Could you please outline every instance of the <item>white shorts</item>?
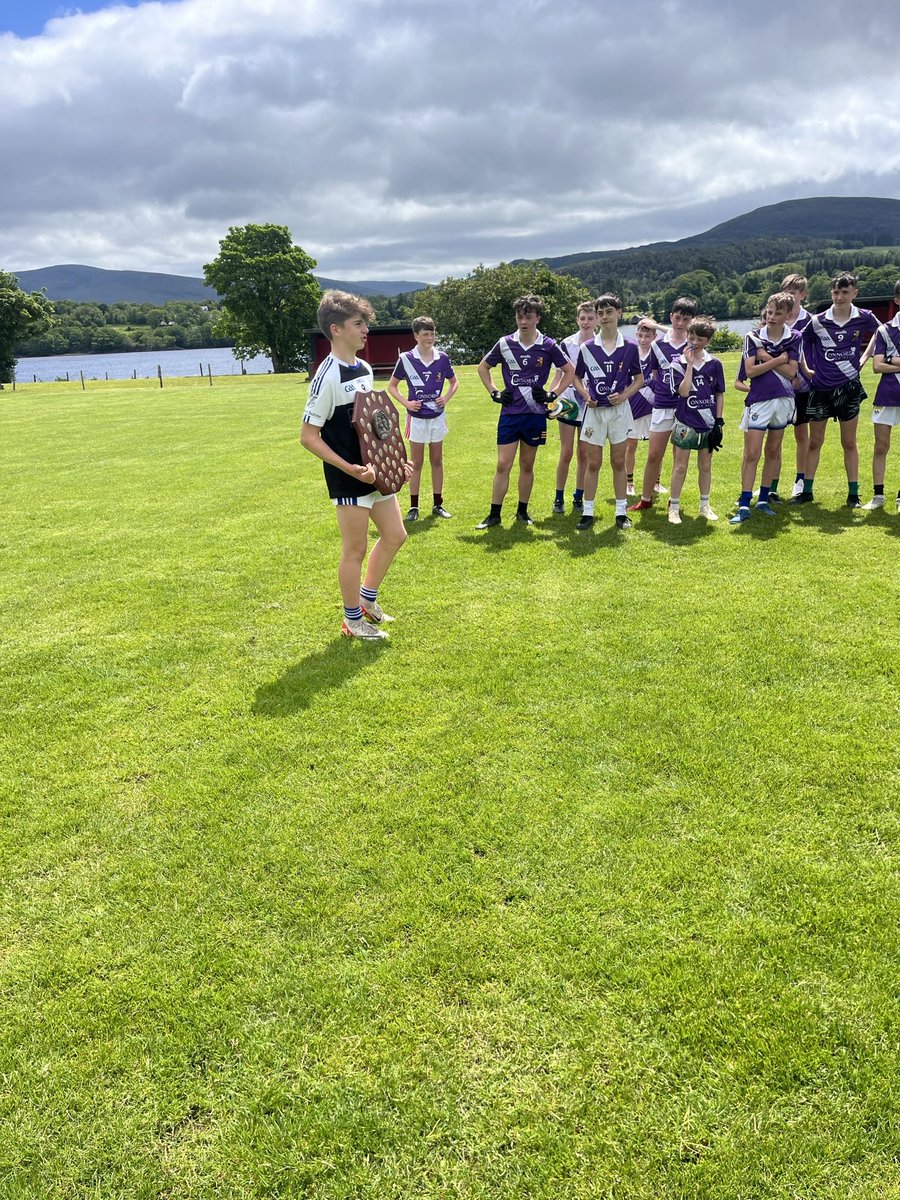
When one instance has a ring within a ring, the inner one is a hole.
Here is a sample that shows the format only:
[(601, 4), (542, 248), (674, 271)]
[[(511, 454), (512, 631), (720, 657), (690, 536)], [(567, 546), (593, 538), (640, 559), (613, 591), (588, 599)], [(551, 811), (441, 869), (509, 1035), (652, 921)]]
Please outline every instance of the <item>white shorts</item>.
[(448, 431), (446, 415), (443, 411), (436, 417), (430, 418), (420, 418), (410, 413), (408, 414), (405, 435), (409, 441), (417, 443), (435, 443), (443, 441)]
[(603, 447), (608, 440), (611, 444), (619, 444), (627, 440), (632, 421), (630, 406), (627, 401), (614, 406), (593, 408), (586, 407), (581, 433), (581, 440), (589, 444)]
[(650, 426), (650, 433), (671, 433), (674, 427), (675, 415), (675, 408), (660, 408), (654, 407), (651, 415)]
[(635, 440), (648, 440), (650, 432), (652, 413), (647, 413), (643, 417), (637, 418), (633, 418), (631, 427), (628, 432), (628, 438)]
[(350, 506), (371, 509), (376, 504), (383, 501), (387, 501), (395, 498), (395, 493), (383, 494), (375, 489), (373, 491), (360, 496), (332, 498), (332, 503), (336, 506)]
[(780, 430), (793, 423), (795, 408), (794, 398), (786, 396), (755, 402), (745, 407), (738, 427), (744, 431)]
[(891, 405), (893, 406), (875, 407), (871, 416), (874, 423), (890, 426), (900, 425), (900, 405)]

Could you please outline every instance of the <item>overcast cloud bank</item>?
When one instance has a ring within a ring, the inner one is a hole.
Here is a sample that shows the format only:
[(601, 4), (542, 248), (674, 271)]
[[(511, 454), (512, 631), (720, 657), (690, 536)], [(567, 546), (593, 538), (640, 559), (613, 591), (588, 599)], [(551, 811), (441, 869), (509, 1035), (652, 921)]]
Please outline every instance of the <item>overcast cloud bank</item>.
[(64, 262), (199, 275), (229, 226), (254, 221), (285, 223), (327, 276), (437, 279), (504, 259), (585, 251), (683, 237), (759, 205), (804, 195), (900, 195), (900, 98), (896, 84), (896, 46), (884, 34), (895, 27), (896, 4), (877, 0), (853, 12), (830, 0), (736, 8), (703, 0), (649, 4), (456, 1), (360, 0), (339, 6), (308, 0), (184, 0), (116, 8), (51, 21), (39, 38), (0, 37), (0, 146), (4, 164), (0, 203), (0, 267), (26, 269)]

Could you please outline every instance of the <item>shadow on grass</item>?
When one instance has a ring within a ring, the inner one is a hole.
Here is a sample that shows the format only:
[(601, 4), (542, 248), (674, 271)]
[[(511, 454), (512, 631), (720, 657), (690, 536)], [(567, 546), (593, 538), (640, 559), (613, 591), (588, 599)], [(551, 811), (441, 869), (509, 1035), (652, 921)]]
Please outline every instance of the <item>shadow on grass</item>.
[(389, 643), (385, 641), (362, 642), (352, 639), (340, 638), (324, 649), (308, 656), (288, 669), (278, 678), (258, 687), (251, 711), (254, 715), (273, 718), (288, 716), (308, 708), (319, 693), (338, 688), (357, 674), (373, 665)]
[(692, 516), (682, 510), (682, 525), (671, 525), (667, 518), (668, 508), (667, 504), (656, 509), (647, 511), (638, 515), (640, 519), (634, 521), (634, 528), (672, 545), (685, 545), (693, 543), (712, 535), (716, 528), (728, 520), (720, 514), (719, 522), (713, 522), (701, 517)]
[(836, 510), (824, 508), (817, 502), (810, 504), (785, 506), (792, 521), (807, 527), (814, 528), (823, 533), (831, 535), (840, 535), (855, 527), (862, 525), (865, 515), (860, 513), (858, 509), (843, 508)]
[(490, 529), (455, 535), (459, 541), (480, 547), (489, 553), (501, 553), (524, 543), (537, 540), (553, 540), (555, 536), (552, 526), (545, 528), (540, 520), (530, 527), (515, 521), (511, 526), (495, 526)]

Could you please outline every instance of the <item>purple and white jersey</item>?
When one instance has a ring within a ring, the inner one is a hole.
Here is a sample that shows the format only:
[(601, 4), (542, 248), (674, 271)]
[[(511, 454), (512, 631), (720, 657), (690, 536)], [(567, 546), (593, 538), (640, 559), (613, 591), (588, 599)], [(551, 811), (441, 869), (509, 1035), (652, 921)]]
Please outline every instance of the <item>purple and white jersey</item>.
[(715, 424), (716, 395), (725, 391), (724, 369), (720, 360), (704, 351), (702, 362), (698, 365), (696, 360), (693, 368), (691, 390), (687, 398), (678, 395), (678, 388), (684, 378), (687, 365), (682, 355), (672, 363), (671, 378), (672, 397), (675, 403), (675, 419), (694, 430), (707, 431)]
[(802, 335), (802, 347), (808, 365), (813, 374), (812, 387), (824, 390), (838, 388), (859, 377), (859, 361), (872, 336), (878, 330), (879, 322), (871, 311), (851, 306), (850, 314), (846, 321), (840, 324), (834, 320), (833, 307), (823, 314), (812, 316)]
[(412, 415), (422, 419), (431, 419), (440, 415), (443, 410), (436, 402), (443, 390), (445, 381), (454, 378), (454, 371), (446, 352), (436, 350), (431, 363), (425, 363), (416, 347), (409, 351), (401, 353), (392, 373), (394, 378), (406, 380), (408, 388), (408, 400), (422, 401), (422, 408)]
[(656, 368), (656, 361), (650, 350), (645, 357), (639, 357), (640, 369), (645, 381), (644, 386), (632, 396), (629, 402), (633, 418), (636, 421), (652, 413), (654, 394), (651, 380)]
[(609, 354), (605, 351), (600, 338), (593, 338), (582, 344), (576, 366), (576, 376), (585, 383), (590, 396), (600, 407), (611, 407), (608, 396), (625, 390), (640, 372), (640, 360), (637, 344), (625, 340), (619, 331), (614, 349)]
[(654, 395), (653, 404), (655, 408), (673, 408), (677, 402), (673, 399), (673, 390), (671, 386), (672, 362), (683, 352), (687, 339), (676, 345), (670, 340), (671, 330), (660, 339), (651, 344), (650, 350), (655, 364), (655, 372), (652, 379), (652, 384)]
[[(562, 340), (560, 344), (563, 351), (573, 366), (577, 364), (578, 355), (583, 344), (579, 331)], [(579, 407), (579, 419), (583, 419), (585, 403), (573, 384), (563, 392), (566, 397), (575, 401)]]
[[(806, 309), (801, 306), (795, 319), (788, 327), (794, 332), (801, 334), (808, 325), (811, 319), (811, 315)], [(799, 368), (793, 384), (793, 391), (803, 393), (810, 391), (810, 383), (802, 369)]]
[[(896, 365), (900, 362), (900, 311), (890, 323), (880, 325), (876, 335), (874, 354), (884, 356), (886, 362)], [(874, 398), (874, 407), (887, 407), (900, 405), (900, 374), (880, 374)]]
[[(742, 365), (747, 358), (754, 358), (759, 349), (774, 357), (787, 351), (789, 362), (799, 363), (801, 335), (786, 327), (780, 340), (776, 343), (768, 337), (766, 325), (755, 332), (751, 332), (746, 335), (743, 353)], [(768, 400), (793, 396), (794, 392), (792, 380), (786, 378), (774, 368), (749, 380), (750, 391), (745, 397), (745, 406)]]
[(522, 347), (518, 331), (500, 339), (485, 357), (485, 362), (492, 367), (500, 365), (505, 388), (514, 394), (514, 402), (504, 406), (503, 412), (510, 415), (529, 414), (546, 415), (546, 406), (532, 398), (532, 387), (545, 387), (553, 367), (565, 368), (569, 361), (558, 344), (552, 339), (537, 332), (536, 339), (529, 347)]

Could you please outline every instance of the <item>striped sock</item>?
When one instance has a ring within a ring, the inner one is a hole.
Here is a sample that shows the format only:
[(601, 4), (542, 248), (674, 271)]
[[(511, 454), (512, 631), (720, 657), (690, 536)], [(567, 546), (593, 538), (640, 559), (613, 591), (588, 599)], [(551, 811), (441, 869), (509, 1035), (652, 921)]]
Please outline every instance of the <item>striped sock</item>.
[(362, 600), (365, 600), (368, 604), (372, 604), (376, 603), (378, 588), (369, 588), (364, 586), (360, 588), (360, 595)]
[(344, 606), (345, 621), (362, 620), (362, 608), (358, 606), (352, 608), (350, 607)]

